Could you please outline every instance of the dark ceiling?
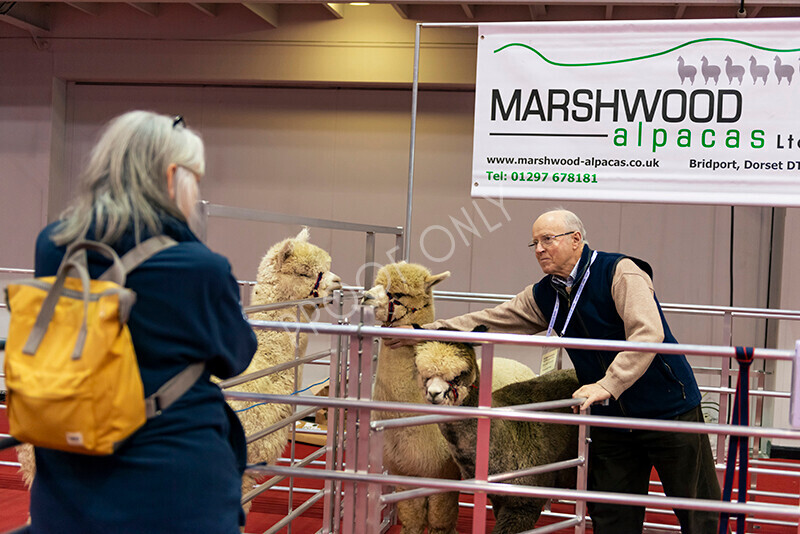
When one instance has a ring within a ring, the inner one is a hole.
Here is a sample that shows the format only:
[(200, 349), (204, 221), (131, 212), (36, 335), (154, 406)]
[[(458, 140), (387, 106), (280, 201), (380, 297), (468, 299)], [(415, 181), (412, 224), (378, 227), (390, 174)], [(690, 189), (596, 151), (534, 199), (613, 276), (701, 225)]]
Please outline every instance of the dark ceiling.
[[(571, 0), (531, 2), (492, 2), (484, 0), (479, 2), (410, 0), (400, 3), (381, 1), (371, 3), (387, 4), (393, 7), (397, 17), (417, 22), (464, 23), (505, 21), (679, 19), (684, 18), (735, 18), (743, 5), (738, 0), (683, 0), (676, 2), (649, 0), (627, 0), (609, 4)], [(182, 1), (158, 2), (80, 2), (57, 0), (48, 2), (23, 1), (0, 2), (0, 23), (13, 26), (39, 37), (47, 37), (54, 32), (55, 21), (67, 19), (74, 26), (79, 26), (82, 20), (93, 26), (102, 24), (104, 17), (120, 17), (120, 10), (128, 10), (130, 16), (136, 15), (145, 25), (147, 20), (155, 20), (168, 10), (183, 9), (213, 20), (225, 20), (221, 15), (236, 10), (267, 28), (279, 27), (285, 14), (290, 13), (296, 19), (298, 10), (302, 10), (304, 18), (315, 20), (336, 20), (347, 16), (350, 5), (307, 1), (224, 1), (211, 3)], [(740, 17), (783, 17), (800, 16), (800, 0), (747, 0)]]

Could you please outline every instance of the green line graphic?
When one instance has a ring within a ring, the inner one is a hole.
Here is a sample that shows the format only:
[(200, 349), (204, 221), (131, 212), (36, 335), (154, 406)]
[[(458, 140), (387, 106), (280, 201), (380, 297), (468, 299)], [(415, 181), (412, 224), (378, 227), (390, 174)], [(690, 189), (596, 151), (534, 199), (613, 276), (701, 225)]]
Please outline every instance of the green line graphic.
[(736, 39), (716, 37), (710, 37), (692, 40), (663, 51), (636, 57), (615, 60), (584, 63), (564, 63), (550, 60), (536, 49), (523, 43), (511, 43), (501, 46), (492, 53), (498, 53), (503, 51), (512, 47), (520, 47), (525, 48), (535, 53), (544, 61), (554, 66), (569, 67), (581, 67), (607, 65), (618, 63), (623, 63), (643, 60), (665, 55), (680, 49), (696, 43), (717, 41), (735, 43), (756, 49), (771, 52), (783, 53), (792, 52), (800, 52), (800, 48), (785, 49), (771, 48), (750, 43)]

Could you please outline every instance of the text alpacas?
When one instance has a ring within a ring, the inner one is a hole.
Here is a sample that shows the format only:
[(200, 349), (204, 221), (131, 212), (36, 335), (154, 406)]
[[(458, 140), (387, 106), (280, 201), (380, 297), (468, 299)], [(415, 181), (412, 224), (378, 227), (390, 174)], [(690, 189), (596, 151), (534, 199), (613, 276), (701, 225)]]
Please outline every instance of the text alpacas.
[[(577, 457), (578, 426), (500, 419), (491, 419), (491, 427), (488, 474), (493, 475), (567, 460)], [(428, 402), (440, 405), (477, 406), (479, 397), (479, 373), (474, 350), (470, 345), (457, 343), (427, 342), (417, 346), (416, 361), (420, 385)], [(500, 407), (536, 403), (570, 398), (579, 385), (573, 369), (552, 372), (523, 382), (513, 383), (492, 393), (492, 407)], [(547, 500), (520, 496), (489, 494), (496, 520), (493, 534), (513, 534), (533, 529)], [(475, 475), (477, 432), (477, 419), (471, 418), (437, 424), (464, 478), (473, 479)], [(576, 471), (572, 469), (519, 477), (508, 482), (515, 484), (545, 487), (575, 487)]]
[[(432, 290), (433, 286), (447, 278), (450, 272), (433, 275), (424, 266), (401, 262), (385, 266), (378, 271), (374, 287), (364, 293), (364, 303), (376, 307), (375, 316), (385, 327), (432, 323), (435, 317)], [(446, 443), (435, 424), (389, 429), (385, 430), (384, 463), (390, 474), (451, 479), (460, 479), (459, 469), (451, 457)], [(414, 347), (407, 346), (391, 349), (382, 344), (379, 353), (373, 395), (374, 400), (423, 404), (425, 400), (418, 386), (414, 358)], [(397, 508), (403, 534), (422, 534), (426, 528), (429, 534), (454, 534), (458, 513), (458, 492), (447, 492), (398, 502)], [(513, 360), (504, 360), (511, 369), (504, 372), (503, 362), (497, 362), (493, 382), (508, 383), (534, 376), (530, 369)], [(375, 411), (372, 418), (379, 420), (413, 416), (417, 414)], [(398, 486), (395, 490), (400, 491), (413, 488)]]
[[(283, 240), (271, 247), (259, 265), (256, 283), (251, 294), (250, 305), (254, 306), (317, 297), (324, 297), (341, 288), (340, 278), (330, 271), (331, 257), (326, 251), (308, 242), (310, 233), (304, 228), (296, 237)], [(308, 334), (257, 329), (258, 348), (245, 374), (269, 368), (294, 359), (296, 352), (299, 357), (304, 357), (308, 342)], [(238, 414), (247, 435), (268, 427), (292, 415), (293, 406), (269, 403), (261, 404), (239, 401), (229, 401), (230, 405)], [(230, 388), (236, 391), (289, 395), (295, 391), (295, 369), (287, 369)], [(248, 463), (264, 462), (273, 464), (283, 451), (288, 440), (289, 426), (285, 426), (279, 430), (248, 444)], [(254, 313), (250, 317), (256, 320), (293, 322), (297, 320), (297, 305), (288, 308)], [(301, 306), (300, 321), (307, 322), (316, 309), (316, 304)], [(242, 489), (244, 494), (253, 488), (255, 479), (245, 473)], [(302, 383), (302, 367), (298, 371), (298, 384)]]

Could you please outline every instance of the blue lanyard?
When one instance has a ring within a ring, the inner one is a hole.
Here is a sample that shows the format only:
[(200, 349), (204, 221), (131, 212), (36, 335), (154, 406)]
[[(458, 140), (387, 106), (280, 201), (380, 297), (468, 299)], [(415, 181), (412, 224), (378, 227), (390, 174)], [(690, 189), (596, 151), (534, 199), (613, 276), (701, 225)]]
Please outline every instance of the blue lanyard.
[[(597, 255), (597, 251), (594, 251), (592, 255), (588, 266), (573, 300), (565, 322), (560, 335), (563, 336), (570, 321), (582, 292), (590, 274), (590, 268)], [(546, 336), (551, 336), (558, 313), (560, 305), (560, 302), (557, 295), (555, 304), (549, 325), (547, 331)]]

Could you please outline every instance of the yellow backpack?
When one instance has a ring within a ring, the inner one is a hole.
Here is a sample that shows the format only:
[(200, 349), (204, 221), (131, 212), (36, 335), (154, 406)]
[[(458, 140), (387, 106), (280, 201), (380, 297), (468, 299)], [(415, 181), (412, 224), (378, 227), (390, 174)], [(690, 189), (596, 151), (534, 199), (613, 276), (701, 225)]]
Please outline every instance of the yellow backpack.
[[(18, 440), (35, 446), (93, 455), (109, 455), (148, 419), (158, 414), (191, 387), (204, 370), (204, 363), (193, 363), (146, 399), (127, 322), (136, 294), (124, 287), (127, 273), (158, 252), (177, 243), (167, 236), (155, 236), (143, 242), (120, 258), (108, 245), (82, 239), (69, 247), (55, 276), (28, 279), (6, 286), (6, 297), (10, 318), (5, 350), (5, 374), (10, 434)], [(112, 259), (113, 264), (100, 279), (90, 280), (85, 263), (86, 250), (95, 250)], [(73, 271), (78, 277), (67, 276)]]

